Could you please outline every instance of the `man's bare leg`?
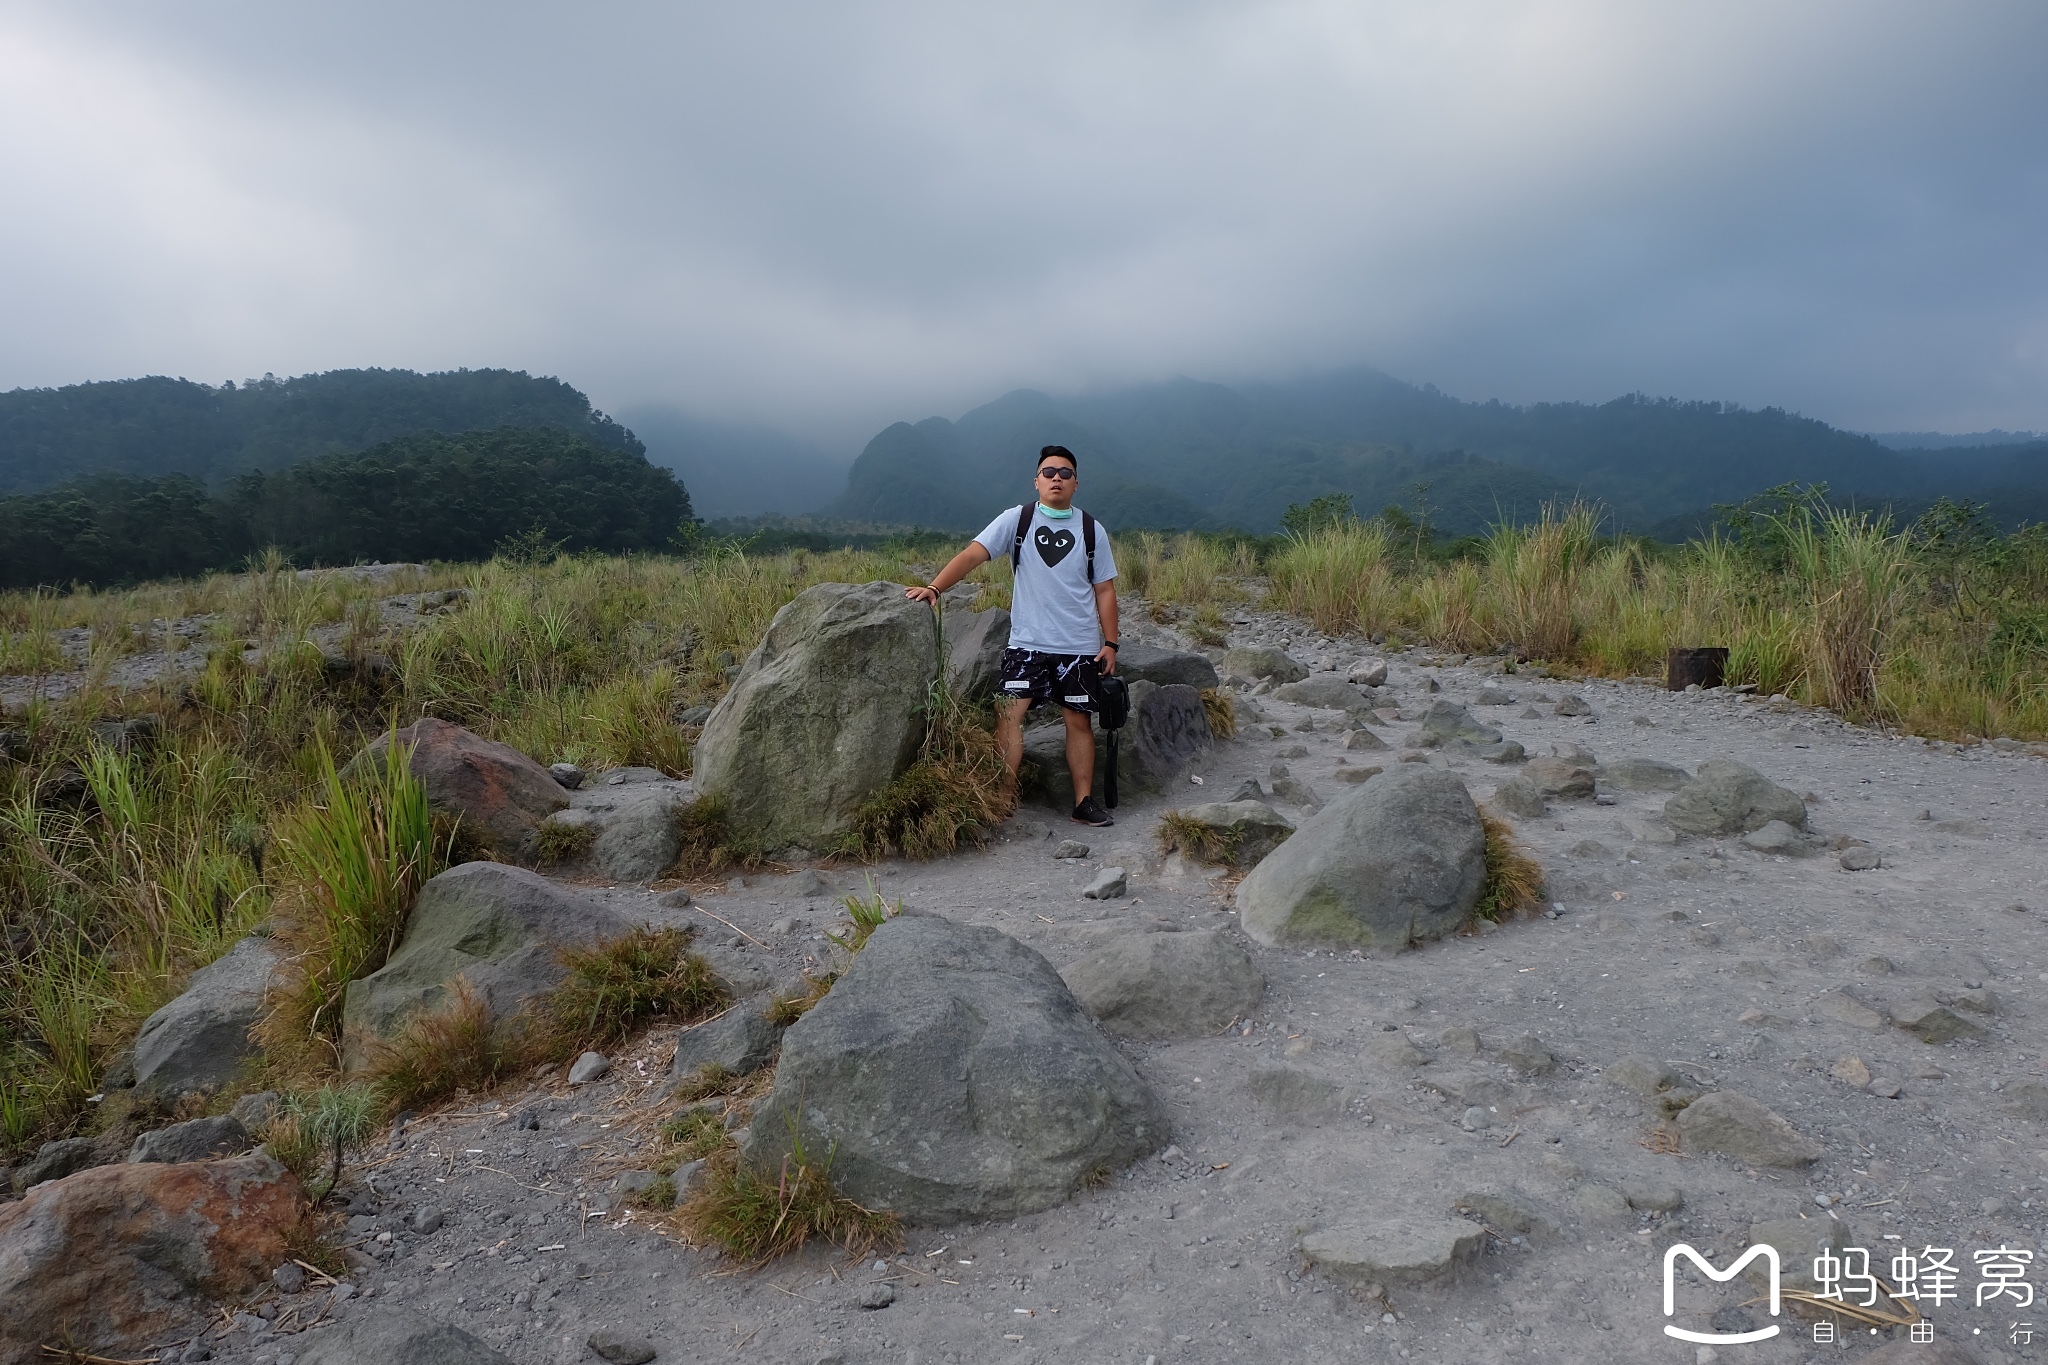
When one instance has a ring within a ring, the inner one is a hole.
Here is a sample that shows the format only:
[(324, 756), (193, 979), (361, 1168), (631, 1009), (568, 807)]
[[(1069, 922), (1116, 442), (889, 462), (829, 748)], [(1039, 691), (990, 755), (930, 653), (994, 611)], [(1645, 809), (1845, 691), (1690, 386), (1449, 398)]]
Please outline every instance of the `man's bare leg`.
[(1023, 753), (1022, 720), (1029, 703), (1023, 699), (1003, 699), (996, 702), (996, 735), (998, 750), (1004, 762), (1011, 784), (1014, 788)]
[[(1091, 714), (1063, 708), (1066, 727), (1066, 755), (1077, 805), (1091, 794), (1096, 751)], [(1021, 730), (1019, 740), (1021, 752)]]

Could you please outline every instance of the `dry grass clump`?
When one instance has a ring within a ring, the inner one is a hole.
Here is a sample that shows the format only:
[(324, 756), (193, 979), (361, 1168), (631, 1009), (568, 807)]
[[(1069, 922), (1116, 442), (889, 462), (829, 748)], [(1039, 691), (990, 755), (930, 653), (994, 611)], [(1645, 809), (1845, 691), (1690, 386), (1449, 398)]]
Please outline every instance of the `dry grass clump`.
[(748, 1085), (748, 1078), (731, 1072), (720, 1064), (710, 1063), (699, 1069), (694, 1075), (678, 1083), (671, 1093), (674, 1099), (686, 1103), (717, 1097), (739, 1094)]
[(738, 828), (723, 797), (707, 795), (678, 809), (675, 819), (681, 850), (672, 870), (680, 873), (707, 875), (731, 871), (750, 871), (766, 861), (765, 851), (758, 840)]
[(730, 998), (705, 960), (689, 950), (695, 929), (642, 927), (587, 949), (567, 949), (559, 954), (569, 976), (549, 997), (546, 1007), (547, 1028), (560, 1055), (617, 1042), (657, 1019), (679, 1023), (690, 1023), (725, 1008)]
[(931, 689), (925, 737), (918, 758), (898, 777), (859, 805), (839, 851), (869, 863), (895, 852), (917, 860), (947, 855), (964, 843), (982, 845), (1015, 809), (1016, 793), (996, 745), (992, 724), (981, 710), (963, 705), (945, 688), (943, 668)]
[(812, 1164), (798, 1140), (793, 1153), (772, 1174), (746, 1166), (736, 1148), (726, 1148), (708, 1159), (702, 1188), (681, 1209), (684, 1224), (696, 1238), (718, 1245), (727, 1255), (749, 1265), (759, 1265), (819, 1240), (839, 1246), (858, 1259), (883, 1246), (894, 1250), (901, 1245), (900, 1221), (892, 1214), (870, 1210), (839, 1193), (830, 1182), (830, 1154), (822, 1163)]
[(1237, 725), (1235, 703), (1230, 693), (1222, 688), (1209, 688), (1200, 693), (1205, 715), (1212, 735), (1217, 739), (1226, 740), (1236, 737)]
[(797, 991), (776, 996), (765, 1012), (765, 1017), (777, 1026), (785, 1028), (792, 1025), (825, 997), (837, 980), (837, 973), (828, 972), (817, 976), (805, 974), (803, 987)]
[(596, 839), (595, 825), (544, 822), (539, 831), (536, 853), (538, 862), (544, 866), (556, 866), (575, 861), (588, 854)]
[(731, 1143), (731, 1138), (721, 1113), (709, 1106), (688, 1108), (662, 1125), (659, 1136), (671, 1146), (662, 1156), (656, 1168), (664, 1174), (670, 1174), (684, 1162), (708, 1158)]
[(1161, 815), (1157, 836), (1163, 854), (1181, 853), (1202, 863), (1219, 866), (1235, 866), (1241, 840), (1237, 832), (1205, 824), (1174, 810)]
[(366, 1059), (361, 1076), (395, 1109), (419, 1108), (460, 1092), (485, 1093), (534, 1064), (543, 1051), (525, 1018), (496, 1021), (487, 1000), (462, 978), (457, 978), (442, 1005), (413, 1016), (391, 1040), (365, 1039), (360, 1043)]
[(1480, 816), (1485, 832), (1485, 878), (1475, 913), (1480, 918), (1497, 921), (1511, 914), (1540, 905), (1543, 888), (1542, 867), (1519, 846), (1506, 822), (1481, 809)]

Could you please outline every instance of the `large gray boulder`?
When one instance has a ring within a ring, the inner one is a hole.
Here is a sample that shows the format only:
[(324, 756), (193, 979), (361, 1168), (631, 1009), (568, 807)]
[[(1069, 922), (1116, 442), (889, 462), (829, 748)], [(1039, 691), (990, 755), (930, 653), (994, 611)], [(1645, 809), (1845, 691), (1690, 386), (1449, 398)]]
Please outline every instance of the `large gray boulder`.
[(1171, 651), (1131, 641), (1124, 644), (1117, 655), (1117, 673), (1130, 682), (1145, 681), (1160, 685), (1180, 684), (1204, 690), (1220, 687), (1220, 677), (1214, 664), (1204, 655), (1185, 651)]
[[(1140, 680), (1130, 685), (1131, 713), (1119, 737), (1118, 773), (1120, 794), (1162, 791), (1174, 784), (1189, 763), (1209, 752), (1214, 742), (1199, 691), (1185, 684), (1159, 685)], [(1070, 810), (1074, 803), (1071, 776), (1066, 765), (1064, 724), (1033, 725), (1025, 732), (1025, 755), (1034, 768), (1027, 790), (1057, 810)], [(1097, 729), (1094, 792), (1104, 791), (1108, 748), (1106, 733)]]
[(1803, 800), (1791, 791), (1770, 782), (1752, 767), (1728, 760), (1710, 759), (1701, 763), (1693, 780), (1683, 785), (1664, 805), (1665, 822), (1678, 832), (1703, 837), (1737, 835), (1757, 830), (1774, 820), (1779, 820), (1797, 829), (1804, 829), (1808, 816)]
[(816, 584), (777, 612), (764, 638), (708, 718), (694, 752), (694, 779), (701, 792), (725, 802), (730, 820), (774, 851), (829, 849), (846, 829), (855, 809), (910, 765), (924, 737), (924, 709), (937, 669), (937, 624), (931, 608), (905, 598), (899, 584)]
[(1276, 688), (1272, 694), (1276, 699), (1317, 708), (1351, 711), (1366, 708), (1371, 701), (1363, 691), (1331, 674), (1283, 685)]
[(244, 937), (221, 958), (192, 974), (183, 992), (146, 1019), (133, 1045), (136, 1088), (168, 1097), (215, 1089), (233, 1079), (255, 1049), (248, 1032), (260, 1013), (264, 994), (281, 959), (279, 948), (266, 937)]
[(625, 934), (631, 925), (607, 906), (567, 891), (535, 873), (502, 864), (475, 861), (446, 871), (423, 886), (398, 947), (381, 969), (348, 985), (344, 1003), (344, 1033), (352, 1065), (360, 1061), (362, 1040), (393, 1037), (413, 1015), (442, 1006), (459, 977), (487, 1002), (495, 1018), (506, 1019), (560, 984), (566, 974), (557, 953), (563, 947), (583, 947)]
[(1454, 932), (1470, 919), (1485, 877), (1485, 832), (1477, 809), (1461, 781), (1447, 772), (1406, 764), (1409, 771), (1393, 771), (1340, 795), (1256, 867), (1238, 887), (1237, 900), (1245, 933), (1262, 943), (1401, 951), (1412, 943)]
[(995, 930), (913, 912), (882, 924), (827, 996), (786, 1031), (772, 1093), (755, 1116), (743, 1157), (755, 1168), (774, 1172), (791, 1153), (794, 1131), (814, 1161), (832, 1153), (832, 1180), (849, 1198), (921, 1225), (1015, 1216), (1059, 1204), (1101, 1172), (1114, 1171), (1165, 1144), (1170, 1121), (1161, 1103), (1080, 1007), (1053, 967), (1040, 954)]
[(1061, 975), (1078, 1000), (1107, 1031), (1122, 1037), (1155, 1040), (1209, 1036), (1252, 1011), (1264, 994), (1265, 979), (1248, 954), (1219, 930), (1188, 932), (1142, 932), (1122, 934), (1062, 970)]
[(504, 858), (530, 862), (536, 851), (539, 821), (570, 804), (567, 794), (549, 770), (519, 751), (442, 720), (426, 716), (393, 734), (379, 735), (346, 766), (345, 773), (353, 776), (380, 761), (393, 739), (410, 747), (409, 770), (424, 788), (431, 808), (437, 813), (459, 819), (462, 833)]
[(1272, 678), (1282, 684), (1295, 682), (1308, 677), (1309, 669), (1279, 649), (1267, 647), (1241, 647), (1227, 650), (1219, 666), (1224, 675), (1253, 679)]
[(948, 686), (957, 698), (974, 703), (995, 694), (1000, 682), (1002, 656), (1010, 637), (1010, 612), (999, 607), (977, 612), (949, 607), (943, 614)]

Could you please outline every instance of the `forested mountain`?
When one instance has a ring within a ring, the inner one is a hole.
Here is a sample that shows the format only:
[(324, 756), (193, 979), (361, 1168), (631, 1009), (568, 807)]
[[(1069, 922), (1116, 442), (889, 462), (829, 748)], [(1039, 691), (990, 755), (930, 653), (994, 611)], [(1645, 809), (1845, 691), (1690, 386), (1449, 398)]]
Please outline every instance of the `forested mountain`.
[(275, 545), (300, 566), (398, 560), (481, 560), (506, 547), (619, 552), (669, 549), (692, 511), (688, 495), (670, 471), (651, 466), (643, 457), (555, 427), (505, 426), (481, 432), (416, 434), (353, 454), (325, 456), (273, 472), (251, 471), (215, 493), (187, 474), (144, 480), (106, 473), (50, 491), (0, 497), (0, 588), (86, 583), (102, 585), (195, 574), (239, 564), (250, 552)]
[(0, 393), (0, 493), (34, 491), (105, 473), (145, 479), (181, 473), (214, 485), (251, 470), (276, 470), (319, 456), (350, 452), (419, 432), (459, 432), (511, 425), (560, 427), (610, 449), (638, 455), (643, 449), (632, 433), (593, 409), (586, 396), (560, 380), (504, 370), (464, 370), (426, 374), (403, 370), (350, 370), (213, 387), (183, 379), (153, 377)]
[(1286, 506), (1327, 492), (1349, 493), (1362, 511), (1397, 502), (1452, 534), (1475, 531), (1502, 516), (1529, 516), (1547, 499), (1579, 494), (1606, 504), (1620, 527), (1640, 530), (1790, 481), (1827, 484), (1838, 493), (1882, 498), (1991, 497), (2017, 508), (2048, 488), (2048, 444), (1907, 452), (1781, 410), (1630, 396), (1600, 405), (1469, 403), (1368, 370), (1351, 370), (1296, 383), (1228, 386), (1189, 380), (1067, 399), (1019, 390), (950, 422), (940, 418), (894, 425), (874, 438), (856, 462), (845, 493), (826, 510), (830, 515), (968, 529), (981, 527), (1000, 505), (1027, 497), (1032, 455), (1045, 443), (1067, 444), (1081, 455), (1084, 503), (1114, 524), (1276, 530)]

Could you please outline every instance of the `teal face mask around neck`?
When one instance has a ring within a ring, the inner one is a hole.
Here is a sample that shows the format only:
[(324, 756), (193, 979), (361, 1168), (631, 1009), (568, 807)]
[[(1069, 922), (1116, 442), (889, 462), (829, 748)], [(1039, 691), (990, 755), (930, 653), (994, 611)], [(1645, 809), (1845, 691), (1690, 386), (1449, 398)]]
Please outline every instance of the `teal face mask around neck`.
[(1047, 518), (1058, 520), (1070, 519), (1074, 514), (1074, 508), (1060, 509), (1048, 508), (1042, 502), (1038, 506), (1038, 511)]

